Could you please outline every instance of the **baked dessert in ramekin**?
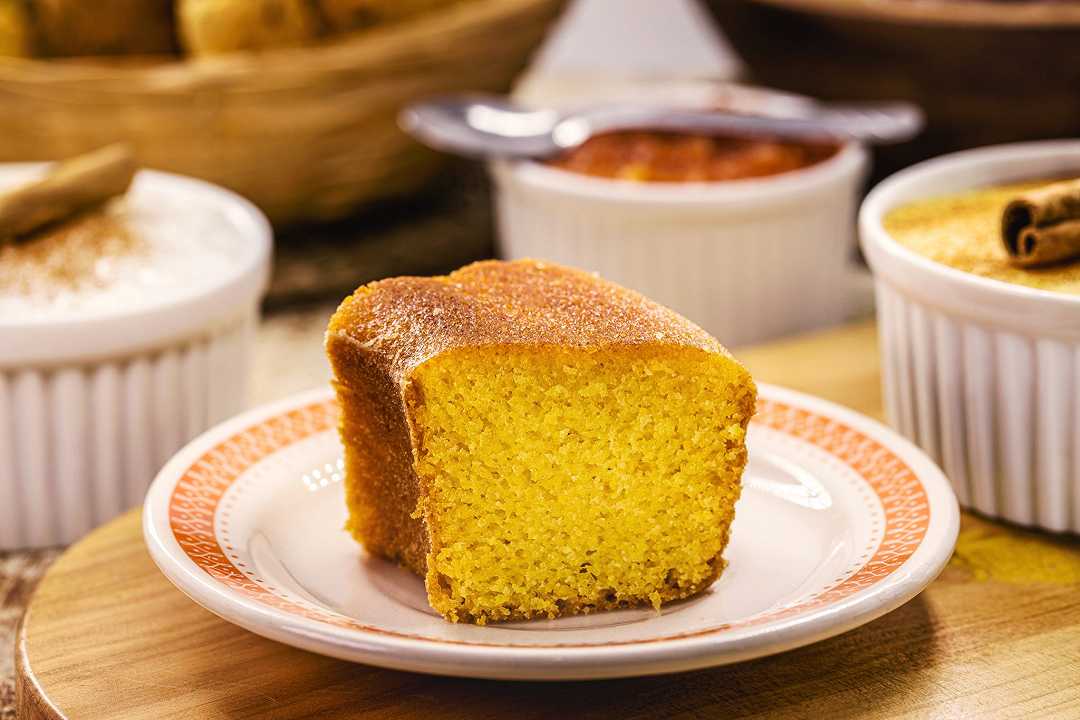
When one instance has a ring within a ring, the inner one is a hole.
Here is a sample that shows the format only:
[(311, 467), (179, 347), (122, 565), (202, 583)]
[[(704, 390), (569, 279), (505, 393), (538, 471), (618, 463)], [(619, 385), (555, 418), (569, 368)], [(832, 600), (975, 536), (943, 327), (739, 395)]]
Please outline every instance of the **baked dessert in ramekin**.
[[(0, 549), (55, 545), (73, 541), (98, 524), (139, 503), (159, 466), (190, 438), (245, 407), (250, 345), (270, 264), (271, 230), (263, 215), (244, 199), (206, 182), (152, 171), (139, 171), (127, 193), (104, 207), (32, 239), (0, 244)], [(43, 174), (44, 165), (0, 164), (0, 187), (9, 188)]]
[(729, 345), (740, 345), (841, 321), (851, 312), (856, 204), (868, 164), (863, 147), (851, 143), (828, 151), (795, 143), (739, 138), (717, 139), (626, 133), (623, 138), (603, 138), (580, 150), (589, 155), (558, 159), (554, 162), (497, 162), (492, 166), (497, 189), (498, 248), (502, 258), (536, 257), (599, 272), (602, 276), (640, 292), (682, 314)]
[(1008, 252), (1001, 237), (1003, 212), (1008, 200), (1048, 181), (1080, 176), (1080, 139), (998, 146), (946, 155), (895, 174), (871, 191), (860, 212), (861, 243), (875, 276), (886, 407), (890, 423), (932, 455), (947, 473), (962, 504), (987, 515), (1056, 531), (1080, 532), (1080, 323), (1080, 269), (1060, 263), (1022, 273), (1007, 263)]

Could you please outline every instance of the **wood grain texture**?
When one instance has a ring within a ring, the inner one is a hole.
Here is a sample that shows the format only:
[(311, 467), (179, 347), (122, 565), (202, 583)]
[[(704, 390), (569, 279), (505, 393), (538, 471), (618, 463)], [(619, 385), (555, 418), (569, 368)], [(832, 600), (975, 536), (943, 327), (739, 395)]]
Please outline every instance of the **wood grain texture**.
[[(174, 589), (154, 567), (142, 545), (138, 515), (130, 514), (96, 532), (63, 555), (48, 572), (31, 603), (18, 639), (20, 718), (309, 718), (550, 718), (565, 717), (638, 719), (651, 717), (800, 718), (1080, 718), (1080, 543), (964, 516), (958, 552), (941, 577), (915, 600), (877, 621), (836, 638), (772, 658), (674, 676), (581, 683), (507, 683), (429, 677), (345, 663), (293, 649), (247, 633), (204, 611)], [(872, 325), (860, 325), (740, 353), (759, 379), (811, 391), (873, 415), (880, 415), (876, 337)]]
[(33, 551), (0, 553), (0, 720), (12, 720), (14, 716), (13, 656), (12, 651), (16, 626), (28, 602), (32, 590), (48, 566), (60, 551), (47, 549)]

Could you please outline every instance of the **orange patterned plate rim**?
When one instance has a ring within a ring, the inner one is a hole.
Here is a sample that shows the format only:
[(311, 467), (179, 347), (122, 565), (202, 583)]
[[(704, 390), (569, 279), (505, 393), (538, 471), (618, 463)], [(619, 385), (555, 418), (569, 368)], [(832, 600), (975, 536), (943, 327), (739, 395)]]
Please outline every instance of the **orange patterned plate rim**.
[[(670, 672), (740, 661), (808, 644), (864, 624), (912, 598), (936, 577), (950, 556), (960, 523), (956, 500), (940, 470), (917, 448), (874, 420), (811, 396), (763, 384), (750, 438), (752, 460), (727, 556), (732, 565), (705, 600), (655, 614), (618, 615), (596, 614), (572, 625), (558, 626), (565, 619), (493, 628), (453, 625), (425, 616), (421, 587), (402, 571), (363, 556), (334, 518), (340, 473), (326, 454), (340, 452), (336, 437), (337, 411), (329, 391), (313, 391), (243, 414), (209, 431), (180, 451), (162, 470), (147, 495), (143, 528), (151, 555), (167, 577), (194, 600), (229, 621), (272, 639), (347, 660), (436, 674), (515, 679), (582, 679)], [(325, 557), (339, 557), (333, 584), (305, 566), (328, 562)], [(320, 536), (323, 544), (337, 549), (309, 557), (292, 549)], [(275, 503), (288, 505), (287, 522), (267, 522)], [(800, 560), (804, 546), (821, 546), (820, 554)], [(800, 586), (784, 573), (811, 578)], [(773, 535), (797, 533), (775, 546)], [(353, 596), (341, 584), (364, 588)], [(797, 532), (824, 540), (803, 542)], [(293, 523), (310, 529), (282, 530)], [(805, 475), (804, 486), (789, 482)]]

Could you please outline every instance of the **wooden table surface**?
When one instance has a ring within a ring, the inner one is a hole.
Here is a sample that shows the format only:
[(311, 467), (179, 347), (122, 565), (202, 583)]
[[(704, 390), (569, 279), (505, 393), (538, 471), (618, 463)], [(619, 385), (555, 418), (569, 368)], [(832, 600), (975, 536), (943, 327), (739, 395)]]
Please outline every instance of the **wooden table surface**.
[[(227, 624), (187, 600), (156, 571), (141, 544), (137, 516), (131, 514), (97, 532), (63, 556), (45, 576), (24, 627), (22, 660), (35, 675), (37, 685), (24, 687), (22, 718), (232, 718), (371, 717), (375, 718), (726, 717), (834, 718), (851, 717), (1014, 718), (1080, 718), (1080, 540), (1026, 531), (965, 514), (956, 554), (944, 573), (924, 593), (895, 612), (840, 637), (770, 658), (674, 676), (581, 683), (505, 683), (429, 677), (344, 663), (264, 640)], [(862, 324), (739, 353), (759, 379), (812, 392), (873, 416), (881, 416), (877, 352), (873, 325)], [(265, 328), (274, 346), (318, 340), (320, 308), (307, 320), (292, 318), (291, 325)], [(282, 391), (309, 378), (265, 368), (265, 382)], [(321, 359), (314, 352), (306, 357), (311, 378), (323, 377)], [(0, 563), (0, 599), (10, 593), (5, 567)]]

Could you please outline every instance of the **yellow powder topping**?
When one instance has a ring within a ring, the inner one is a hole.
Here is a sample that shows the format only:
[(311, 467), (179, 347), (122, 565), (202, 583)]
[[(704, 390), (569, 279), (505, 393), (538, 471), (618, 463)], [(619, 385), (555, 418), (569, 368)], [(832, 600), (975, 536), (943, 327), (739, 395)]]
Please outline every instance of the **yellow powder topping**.
[(1013, 532), (1001, 534), (978, 528), (961, 531), (951, 564), (969, 571), (976, 580), (1024, 585), (1033, 584), (1067, 585), (1080, 583), (1080, 554), (1067, 542), (1034, 533), (1017, 534)]
[(1044, 268), (1018, 268), (1010, 264), (1000, 236), (1001, 215), (1006, 204), (1018, 194), (1053, 182), (1043, 181), (994, 187), (920, 201), (894, 209), (884, 219), (884, 228), (896, 241), (917, 253), (948, 266), (983, 277), (1033, 288), (1080, 295), (1080, 261)]

